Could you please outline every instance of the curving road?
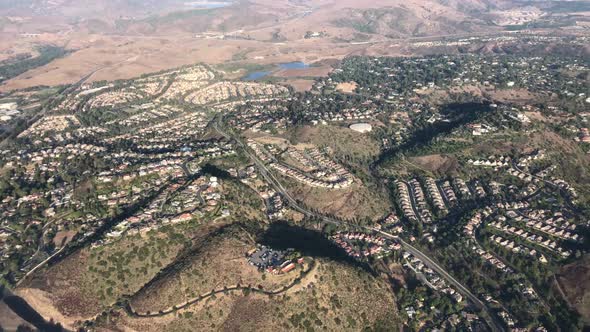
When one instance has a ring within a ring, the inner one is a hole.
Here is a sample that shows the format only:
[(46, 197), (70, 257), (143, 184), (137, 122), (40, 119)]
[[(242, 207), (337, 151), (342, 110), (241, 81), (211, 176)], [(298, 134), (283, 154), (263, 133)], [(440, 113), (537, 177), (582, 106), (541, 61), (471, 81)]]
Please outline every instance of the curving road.
[(259, 170), (260, 174), (289, 202), (291, 208), (309, 217), (312, 217), (320, 220), (324, 223), (363, 229), (369, 231), (376, 232), (387, 238), (398, 241), (404, 249), (423, 261), (424, 264), (441, 275), (447, 282), (455, 287), (463, 296), (467, 298), (476, 306), (482, 310), (483, 317), (493, 331), (505, 331), (502, 324), (486, 305), (458, 281), (454, 278), (436, 262), (416, 248), (397, 236), (371, 227), (367, 227), (340, 221), (327, 216), (310, 211), (300, 206), (298, 202), (294, 199), (260, 159), (250, 151), (246, 145), (241, 139), (226, 132), (221, 128), (221, 118), (217, 117), (213, 122), (213, 128), (220, 134), (226, 138), (234, 141), (242, 148), (244, 153), (252, 160)]

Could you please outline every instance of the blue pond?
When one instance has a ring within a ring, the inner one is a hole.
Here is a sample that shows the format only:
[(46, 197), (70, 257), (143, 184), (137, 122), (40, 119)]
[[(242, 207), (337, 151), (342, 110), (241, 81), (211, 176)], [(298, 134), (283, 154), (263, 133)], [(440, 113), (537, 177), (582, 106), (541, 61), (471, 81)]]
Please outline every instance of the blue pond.
[(309, 65), (303, 62), (297, 61), (299, 62), (292, 62), (279, 64), (279, 67), (282, 69), (301, 69), (308, 68), (309, 66)]
[(266, 76), (271, 73), (268, 71), (255, 71), (257, 72), (253, 72), (244, 77), (243, 80), (256, 80), (262, 78)]
[[(298, 61), (296, 62), (283, 63), (276, 65), (280, 69), (291, 69), (289, 70), (298, 69), (304, 69), (309, 67), (309, 64), (307, 64), (303, 62)], [(246, 80), (257, 80), (265, 77), (269, 75), (272, 71), (256, 71), (250, 73), (241, 79)]]

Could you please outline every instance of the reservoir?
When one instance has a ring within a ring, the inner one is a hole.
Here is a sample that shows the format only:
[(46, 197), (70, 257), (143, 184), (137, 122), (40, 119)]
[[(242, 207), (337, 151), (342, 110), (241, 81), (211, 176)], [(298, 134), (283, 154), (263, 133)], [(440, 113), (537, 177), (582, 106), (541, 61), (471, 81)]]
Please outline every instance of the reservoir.
[[(282, 63), (275, 65), (275, 70), (291, 70), (304, 69), (311, 67), (309, 64), (299, 61), (294, 62)], [(265, 77), (271, 74), (274, 70), (270, 70), (266, 71), (256, 71), (249, 73), (241, 79), (248, 81), (257, 80)]]
[(295, 62), (292, 62), (279, 64), (279, 67), (282, 69), (304, 69), (309, 67), (309, 65), (303, 62), (299, 61)]
[(243, 78), (243, 80), (256, 80), (264, 77), (271, 73), (269, 72), (271, 71), (258, 71), (250, 73)]

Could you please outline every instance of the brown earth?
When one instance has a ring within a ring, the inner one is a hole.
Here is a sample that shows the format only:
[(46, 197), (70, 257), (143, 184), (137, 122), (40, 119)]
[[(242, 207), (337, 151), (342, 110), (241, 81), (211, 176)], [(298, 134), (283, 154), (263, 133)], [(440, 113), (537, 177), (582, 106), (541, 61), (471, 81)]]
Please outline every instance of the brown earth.
[(450, 175), (454, 174), (458, 167), (458, 162), (456, 158), (451, 156), (445, 155), (436, 154), (432, 155), (428, 155), (417, 157), (412, 157), (408, 158), (408, 161), (413, 164), (415, 164), (419, 167), (427, 170), (439, 176)]
[(0, 330), (5, 331), (16, 331), (18, 327), (22, 325), (31, 328), (31, 330), (34, 330), (34, 327), (12, 311), (5, 303), (5, 302), (0, 300)]
[[(183, 2), (171, 0), (159, 2), (151, 1), (149, 5), (137, 7), (131, 1), (40, 2), (38, 11), (34, 13), (22, 6), (0, 8), (0, 15), (8, 19), (0, 21), (0, 60), (18, 53), (33, 52), (35, 45), (50, 43), (72, 50), (72, 54), (10, 80), (0, 87), (2, 91), (39, 85), (52, 85), (75, 82), (92, 71), (100, 69), (90, 80), (131, 78), (146, 73), (201, 61), (213, 64), (233, 61), (260, 64), (294, 61), (317, 62), (341, 59), (348, 55), (409, 55), (424, 52), (419, 48), (408, 48), (407, 41), (454, 35), (471, 35), (481, 33), (496, 33), (500, 29), (472, 13), (514, 6), (507, 1), (499, 0), (440, 1), (436, 0), (381, 0), (359, 1), (351, 0), (291, 1), (261, 0), (241, 1), (231, 6), (212, 10), (189, 10)], [(294, 71), (288, 70), (276, 74), (282, 77), (327, 75), (330, 65)], [(304, 35), (311, 30), (324, 33), (321, 38), (305, 39)], [(363, 43), (353, 42), (361, 29), (366, 38)]]
[(344, 83), (340, 83), (336, 86), (336, 90), (345, 93), (353, 93), (357, 87), (357, 83), (355, 82), (342, 82)]
[[(236, 284), (256, 286), (260, 285), (269, 290), (278, 289), (291, 282), (299, 275), (298, 269), (292, 273), (282, 275), (264, 274), (258, 271), (256, 267), (250, 265), (245, 257), (246, 253), (255, 247), (252, 236), (238, 226), (225, 229), (220, 233), (212, 234), (192, 249), (190, 256), (185, 256), (179, 266), (163, 276), (158, 277), (147, 286), (134, 295), (131, 303), (136, 310), (140, 312), (150, 311), (155, 312), (168, 308), (207, 293), (212, 290), (236, 285)], [(213, 278), (222, 274), (223, 278)]]
[(391, 211), (391, 207), (388, 200), (380, 194), (367, 188), (358, 181), (350, 187), (345, 189), (333, 190), (312, 187), (297, 183), (297, 184), (292, 183), (286, 187), (294, 197), (304, 202), (306, 206), (326, 214), (332, 215), (350, 220), (356, 218), (362, 220), (366, 218), (375, 221), (381, 219)]
[(315, 329), (338, 330), (358, 330), (368, 326), (382, 325), (390, 328), (397, 325), (397, 309), (387, 281), (376, 277), (361, 269), (327, 260), (316, 260), (318, 266), (298, 285), (284, 294), (271, 297), (256, 293), (230, 292), (206, 299), (185, 309), (178, 310), (176, 314), (153, 318), (131, 318), (120, 312), (108, 321), (100, 325), (108, 330), (175, 331), (192, 331), (196, 326), (205, 330), (252, 330), (259, 331), (296, 330), (303, 329), (292, 324), (298, 321), (301, 325), (306, 319)]
[[(91, 316), (84, 314), (84, 316), (79, 315), (72, 310), (68, 313), (64, 315), (64, 299), (57, 298), (52, 294), (36, 288), (19, 288), (16, 292), (17, 295), (21, 297), (42, 316), (48, 321), (51, 320), (58, 322), (64, 327), (70, 330), (75, 330), (79, 322), (83, 321)], [(87, 305), (78, 301), (74, 301), (67, 304), (72, 305), (77, 305), (82, 306)]]
[(346, 127), (342, 127), (329, 125), (323, 125), (319, 126), (306, 126), (295, 129), (289, 137), (297, 143), (309, 143), (321, 148), (327, 147), (331, 150), (334, 156), (341, 158), (348, 156), (353, 158), (364, 159), (373, 158), (379, 154), (380, 148), (377, 141), (367, 135), (356, 132)]
[(294, 90), (298, 92), (302, 92), (311, 90), (312, 87), (315, 82), (314, 80), (302, 79), (288, 79), (285, 83), (289, 84), (290, 85), (294, 88)]
[(590, 256), (586, 255), (584, 258), (577, 262), (566, 265), (561, 268), (556, 277), (560, 287), (565, 294), (568, 303), (572, 304), (575, 308), (582, 316), (588, 325), (590, 322)]
[(89, 288), (82, 277), (87, 272), (85, 264), (79, 264), (88, 259), (88, 251), (82, 251), (76, 253), (65, 259), (59, 264), (49, 268), (41, 274), (36, 274), (30, 279), (25, 281), (16, 292), (20, 295), (22, 289), (22, 295), (28, 301), (33, 301), (37, 294), (41, 294), (45, 296), (38, 303), (43, 307), (37, 308), (34, 303), (28, 302), (43, 315), (56, 315), (60, 314), (66, 317), (75, 317), (75, 319), (68, 319), (69, 322), (82, 317), (91, 317), (99, 312), (98, 300), (84, 291)]

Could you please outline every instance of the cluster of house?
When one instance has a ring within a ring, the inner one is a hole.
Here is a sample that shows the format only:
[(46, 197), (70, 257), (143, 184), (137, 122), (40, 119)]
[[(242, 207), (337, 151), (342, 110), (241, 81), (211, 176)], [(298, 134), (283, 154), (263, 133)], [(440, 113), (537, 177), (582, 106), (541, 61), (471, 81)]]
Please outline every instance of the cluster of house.
[(199, 105), (209, 104), (223, 101), (234, 98), (242, 98), (264, 96), (268, 96), (285, 95), (289, 93), (288, 88), (280, 85), (246, 82), (218, 82), (204, 88), (196, 90), (185, 97), (185, 101)]
[(245, 109), (240, 109), (233, 112), (229, 122), (232, 127), (241, 130), (249, 130), (256, 132), (263, 130), (265, 125), (271, 125), (275, 128), (284, 128), (286, 125), (286, 120), (284, 116), (286, 113), (286, 108), (280, 105), (264, 104), (257, 103), (255, 104), (251, 104)]
[(215, 79), (215, 74), (209, 67), (202, 65), (193, 65), (188, 67), (165, 72), (165, 73), (158, 75), (149, 77), (152, 78), (166, 77), (170, 75), (175, 74), (175, 78), (179, 80), (190, 81), (207, 81)]
[(549, 181), (550, 181), (555, 185), (566, 192), (571, 198), (576, 199), (578, 196), (577, 192), (573, 186), (564, 180), (555, 178), (550, 178)]
[(491, 125), (484, 123), (474, 123), (466, 126), (472, 130), (472, 135), (475, 136), (481, 136), (484, 134), (496, 131), (498, 129), (497, 128)]
[(516, 323), (514, 319), (507, 311), (503, 310), (501, 312), (500, 310), (497, 314), (502, 320), (509, 328), (514, 328)]
[(159, 100), (173, 100), (178, 99), (185, 95), (198, 89), (205, 88), (210, 82), (206, 81), (202, 81), (184, 80), (176, 78), (164, 93), (160, 96)]
[(81, 128), (77, 128), (72, 131), (60, 132), (56, 132), (51, 135), (42, 137), (38, 137), (33, 140), (33, 144), (36, 146), (60, 144), (65, 144), (69, 142), (79, 142), (80, 140), (90, 136), (96, 136), (97, 134), (104, 133), (106, 130), (97, 129), (97, 127), (83, 127)]
[(546, 155), (544, 150), (537, 150), (529, 154), (522, 156), (516, 160), (516, 163), (518, 167), (528, 167), (532, 162), (544, 159)]
[(537, 259), (542, 263), (547, 263), (547, 259), (542, 253), (538, 252), (534, 249), (531, 249), (519, 244), (518, 244), (511, 240), (502, 237), (498, 235), (493, 235), (489, 237), (493, 244), (494, 243), (511, 251), (517, 253), (528, 255)]
[(50, 116), (45, 116), (40, 119), (34, 123), (28, 128), (19, 134), (18, 137), (38, 136), (42, 136), (48, 133), (61, 132), (71, 127), (77, 126), (81, 125), (79, 121), (74, 115), (54, 115)]
[(497, 157), (495, 156), (491, 156), (486, 159), (469, 159), (468, 162), (469, 164), (477, 166), (493, 167), (495, 168), (506, 167), (511, 165), (511, 158), (506, 156), (501, 156)]
[(338, 232), (330, 238), (340, 247), (345, 251), (348, 256), (359, 259), (371, 256), (383, 257), (383, 256), (388, 254), (392, 251), (397, 251), (401, 249), (401, 244), (391, 241), (379, 236), (375, 235), (357, 232)]
[(257, 247), (248, 252), (246, 255), (250, 264), (256, 267), (261, 271), (266, 271), (273, 274), (285, 274), (295, 269), (297, 265), (300, 265), (304, 263), (304, 259), (302, 257), (290, 258), (294, 256), (300, 256), (291, 248), (284, 250), (276, 250), (263, 245), (257, 245)]
[[(322, 152), (317, 149), (308, 149), (305, 153), (301, 153), (292, 149), (290, 150), (290, 156), (303, 165), (309, 167), (306, 172), (295, 167), (279, 162), (273, 157), (258, 143), (252, 140), (248, 140), (247, 144), (256, 154), (260, 159), (267, 163), (270, 167), (287, 176), (294, 178), (299, 181), (310, 186), (332, 189), (341, 189), (350, 186), (354, 181), (354, 177), (342, 166), (326, 157)], [(270, 145), (268, 149), (279, 152), (274, 146)]]
[(108, 107), (113, 107), (124, 104), (129, 103), (141, 99), (141, 95), (138, 93), (133, 91), (119, 90), (114, 91), (110, 91), (103, 93), (97, 95), (91, 98), (84, 106), (85, 111), (95, 108)]
[(144, 138), (151, 134), (154, 138), (159, 139), (161, 135), (170, 138), (185, 138), (188, 136), (200, 134), (202, 130), (208, 123), (205, 116), (202, 112), (193, 112), (177, 117), (168, 121), (161, 122), (138, 130), (137, 133), (141, 135), (140, 137)]
[(267, 215), (272, 219), (278, 219), (283, 217), (287, 210), (287, 206), (284, 201), (281, 195), (273, 190), (266, 191), (260, 195), (267, 200)]
[(476, 197), (479, 198), (484, 198), (488, 195), (487, 194), (482, 184), (479, 180), (474, 180), (472, 184), (473, 186), (473, 191)]
[(329, 111), (318, 113), (319, 117), (316, 119), (312, 120), (312, 124), (318, 124), (320, 123), (325, 124), (328, 122), (344, 121), (363, 120), (375, 118), (380, 112), (380, 110), (376, 108), (351, 108), (349, 109), (344, 109), (337, 112)]
[[(451, 56), (441, 56), (429, 58), (395, 59), (369, 58), (351, 61), (343, 66), (340, 71), (334, 71), (331, 75), (341, 81), (347, 81), (361, 70), (371, 75), (373, 79), (371, 85), (357, 87), (360, 91), (364, 89), (368, 93), (375, 96), (384, 95), (390, 95), (404, 91), (413, 85), (415, 94), (423, 89), (440, 87), (444, 88), (459, 87), (467, 85), (509, 88), (525, 86), (531, 90), (575, 97), (586, 98), (587, 89), (582, 82), (570, 81), (565, 92), (556, 72), (561, 68), (574, 65), (573, 61), (569, 59), (560, 59), (551, 62), (554, 66), (549, 66), (542, 58), (521, 56), (508, 58), (499, 56), (473, 56), (469, 57)], [(434, 46), (438, 44), (468, 45), (472, 43), (480, 43), (483, 39), (478, 38), (472, 40), (468, 38), (448, 41), (421, 42), (413, 43), (414, 47)], [(434, 83), (431, 76), (422, 74), (426, 68), (439, 68), (450, 72), (444, 77), (438, 77)], [(514, 36), (504, 36), (493, 39), (512, 43), (520, 37)], [(525, 121), (525, 115), (519, 112), (514, 112), (514, 118), (518, 121)], [(527, 44), (546, 43), (546, 40), (536, 40), (532, 39), (525, 41), (519, 41)], [(404, 82), (398, 78), (401, 76), (418, 78), (408, 82)], [(574, 63), (582, 70), (588, 70), (588, 66), (579, 62)], [(514, 80), (506, 80), (510, 73), (514, 75)], [(577, 38), (576, 42), (584, 42), (585, 38)], [(362, 62), (361, 66), (356, 66), (356, 62)]]
[(182, 110), (176, 107), (168, 105), (156, 106), (153, 102), (136, 106), (132, 106), (129, 108), (136, 110), (138, 113), (121, 120), (122, 119), (113, 120), (105, 123), (106, 126), (115, 125), (126, 127), (134, 127), (152, 123), (157, 120), (171, 117), (182, 112)]
[[(169, 71), (161, 74), (153, 75), (143, 79), (136, 80), (134, 83), (144, 92), (151, 95), (161, 94), (160, 99), (176, 99), (190, 92), (203, 87), (209, 84), (208, 81), (215, 79), (215, 73), (203, 66), (198, 65), (187, 68)], [(168, 86), (168, 82), (172, 79), (173, 81)], [(167, 87), (166, 91), (163, 90)]]
[[(424, 180), (426, 190), (433, 203), (434, 207), (440, 211), (447, 213), (448, 211), (444, 200), (434, 179), (430, 177), (426, 177)], [(451, 191), (453, 189), (449, 188)]]
[(549, 167), (535, 174), (531, 174), (511, 167), (508, 171), (509, 174), (517, 177), (522, 180), (526, 182), (530, 182), (537, 183), (542, 180), (562, 190), (571, 198), (575, 200), (578, 196), (576, 189), (572, 185), (566, 181), (552, 176), (548, 176), (549, 172), (555, 168), (553, 167)]
[(410, 253), (404, 250), (402, 256), (405, 261), (403, 266), (410, 269), (420, 276), (424, 276), (421, 279), (426, 285), (434, 290), (447, 294), (452, 297), (455, 301), (459, 303), (463, 301), (462, 295), (456, 291), (453, 287), (449, 286), (443, 278), (437, 273), (428, 267), (418, 258), (414, 256)]
[(152, 96), (157, 94), (161, 92), (166, 87), (167, 83), (166, 81), (160, 80), (151, 80), (153, 81), (149, 81), (142, 84), (137, 84), (137, 88), (147, 94)]
[(18, 105), (16, 102), (12, 102), (4, 103), (0, 101), (0, 123), (7, 122), (11, 121), (12, 119), (20, 114), (20, 112), (18, 109)]
[(209, 68), (205, 66), (201, 65), (195, 65), (187, 68), (182, 69), (177, 73), (176, 78), (177, 79), (189, 81), (194, 81), (213, 80), (215, 77), (215, 73)]
[(482, 217), (482, 213), (478, 212), (475, 215), (469, 219), (467, 223), (464, 227), (463, 230), (464, 234), (471, 238), (474, 238), (475, 234), (475, 230), (481, 225), (483, 218), (485, 215)]
[[(468, 186), (464, 179), (458, 178), (454, 178), (453, 183), (455, 186), (456, 191), (460, 194), (463, 199), (468, 199), (474, 196), (478, 198), (484, 198), (487, 194), (482, 184), (479, 180), (472, 180)], [(443, 192), (450, 204), (452, 202), (452, 198), (457, 199), (452, 187), (449, 183), (443, 183), (442, 186)]]
[(536, 180), (533, 176), (532, 174), (526, 173), (518, 170), (514, 168), (510, 168), (507, 173), (520, 179), (526, 182), (531, 182), (534, 180)]
[(266, 208), (267, 216), (271, 219), (281, 219), (287, 211), (288, 207), (282, 196), (280, 194), (270, 187), (268, 183), (264, 182), (263, 177), (259, 180), (254, 166), (251, 165), (241, 170), (231, 169), (227, 171), (233, 176), (240, 178), (241, 182), (247, 185), (258, 193), (265, 201), (267, 209)]
[(590, 132), (588, 128), (584, 127), (585, 128), (580, 128), (579, 133), (577, 138), (576, 136), (576, 140), (583, 143), (590, 143)]
[(458, 178), (453, 178), (453, 183), (458, 192), (461, 196), (462, 198), (466, 199), (471, 197), (472, 195), (470, 190), (466, 183), (464, 179)]
[(559, 246), (557, 242), (539, 235), (533, 234), (528, 232), (523, 229), (516, 227), (506, 223), (504, 217), (500, 216), (498, 220), (488, 223), (489, 226), (497, 229), (506, 233), (514, 235), (524, 240), (545, 248), (565, 258), (569, 257), (571, 255), (571, 251), (563, 248)]
[[(180, 184), (172, 184), (150, 202), (148, 206), (144, 209), (127, 218), (113, 227), (111, 231), (106, 234), (106, 238), (98, 241), (94, 244), (95, 246), (102, 245), (119, 238), (125, 233), (130, 235), (151, 230), (170, 224), (175, 224), (192, 220), (206, 212), (215, 211), (221, 199), (221, 186), (218, 178), (212, 176), (207, 178), (203, 177), (197, 179), (182, 189)], [(140, 194), (142, 190), (133, 186), (132, 191)], [(116, 195), (120, 194), (125, 195), (124, 191), (114, 194)]]
[(523, 124), (527, 124), (531, 122), (530, 118), (523, 113), (518, 111), (518, 110), (513, 108), (513, 109), (504, 113), (509, 118)]
[(487, 304), (493, 307), (500, 307), (495, 311), (496, 313), (502, 320), (506, 325), (508, 327), (513, 331), (517, 323), (516, 319), (504, 308), (503, 307), (501, 303), (488, 294), (485, 294), (484, 297), (483, 297)]
[(426, 202), (426, 198), (418, 180), (417, 179), (413, 179), (408, 183), (398, 180), (395, 182), (400, 202), (400, 205), (405, 216), (412, 220), (416, 221), (420, 220), (425, 223), (431, 223), (433, 219)]
[(413, 221), (418, 221), (417, 216), (414, 210), (412, 202), (411, 202), (409, 189), (406, 183), (398, 180), (395, 183), (399, 200), (400, 206), (404, 215), (408, 218)]
[(476, 252), (475, 253), (479, 255), (484, 261), (500, 270), (506, 273), (512, 273), (514, 272), (511, 268), (507, 266), (497, 258), (490, 253), (478, 247), (474, 246), (472, 249)]
[[(310, 186), (314, 187), (318, 187), (332, 189), (341, 189), (350, 186), (353, 182), (353, 177), (349, 174), (336, 180), (331, 181), (322, 179), (317, 177), (313, 177), (299, 170), (283, 164), (277, 162), (269, 163), (269, 166), (281, 173), (288, 176), (292, 177), (301, 182)], [(316, 176), (318, 175), (316, 172)]]
[(500, 201), (495, 204), (495, 205), (498, 209), (509, 210), (515, 210), (527, 208), (531, 205), (528, 201), (520, 200), (522, 201)]
[(376, 225), (376, 228), (380, 230), (384, 230), (392, 234), (400, 234), (404, 231), (403, 226), (399, 217), (394, 213), (390, 213), (388, 216)]
[(580, 235), (573, 232), (577, 225), (568, 222), (563, 219), (563, 217), (546, 217), (533, 212), (529, 213), (529, 216), (533, 215), (535, 217), (528, 217), (520, 215), (513, 211), (508, 211), (506, 215), (517, 222), (521, 222), (526, 223), (526, 226), (554, 237), (569, 240), (576, 242), (582, 242), (583, 239)]
[(209, 212), (214, 211), (219, 204), (221, 197), (220, 183), (218, 178), (214, 176), (208, 177), (210, 178), (201, 177), (195, 180), (183, 190), (177, 193), (167, 200), (162, 209), (162, 216), (170, 216), (173, 218), (180, 216), (185, 213), (193, 214), (198, 208), (202, 211)]
[(109, 193), (102, 193), (97, 195), (98, 201), (110, 207), (119, 206), (123, 206), (132, 204), (142, 198), (144, 193), (149, 192), (149, 190), (157, 185), (156, 180), (154, 179), (149, 179), (131, 187), (130, 190), (114, 190)]
[[(31, 193), (20, 197), (7, 195), (0, 202), (0, 217), (2, 217), (2, 221), (6, 222), (17, 215), (17, 211), (19, 208), (28, 207), (34, 211), (36, 210), (43, 213), (47, 217), (52, 217), (55, 213), (55, 209), (67, 207), (75, 209), (80, 208), (81, 204), (80, 200), (73, 199), (73, 189), (65, 184), (61, 184), (56, 188), (48, 191)], [(42, 201), (46, 201), (48, 205), (47, 207)]]
[(77, 144), (68, 144), (64, 146), (59, 146), (52, 148), (44, 149), (37, 151), (20, 150), (16, 154), (9, 156), (4, 160), (7, 162), (6, 166), (11, 167), (16, 166), (11, 162), (18, 163), (29, 163), (27, 162), (39, 163), (51, 166), (50, 159), (57, 159), (64, 158), (69, 160), (81, 155), (89, 156), (93, 156), (99, 153), (106, 151), (106, 148), (99, 146), (87, 144), (75, 143)]
[(165, 178), (173, 176), (178, 177), (184, 175), (182, 167), (184, 160), (179, 158), (177, 159), (166, 159), (151, 163), (144, 163), (133, 169), (124, 171), (115, 169), (110, 171), (104, 171), (98, 174), (96, 181), (102, 183), (109, 183), (121, 179), (124, 181), (130, 181), (136, 178), (156, 174)]

